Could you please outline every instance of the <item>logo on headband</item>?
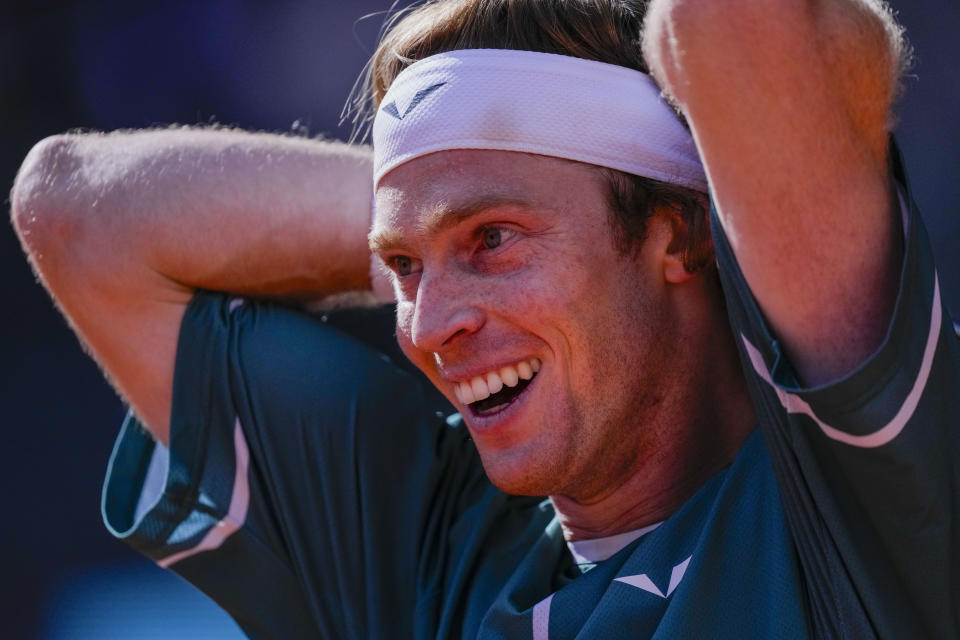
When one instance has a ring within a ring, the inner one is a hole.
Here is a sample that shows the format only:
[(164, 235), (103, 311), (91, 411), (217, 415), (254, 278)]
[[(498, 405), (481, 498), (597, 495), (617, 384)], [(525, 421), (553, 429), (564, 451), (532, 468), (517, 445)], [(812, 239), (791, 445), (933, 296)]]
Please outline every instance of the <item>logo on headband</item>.
[(399, 120), (402, 120), (428, 96), (442, 86), (447, 82), (441, 82), (425, 88), (418, 91), (402, 114), (399, 111), (395, 100), (385, 105), (381, 110), (385, 112)]

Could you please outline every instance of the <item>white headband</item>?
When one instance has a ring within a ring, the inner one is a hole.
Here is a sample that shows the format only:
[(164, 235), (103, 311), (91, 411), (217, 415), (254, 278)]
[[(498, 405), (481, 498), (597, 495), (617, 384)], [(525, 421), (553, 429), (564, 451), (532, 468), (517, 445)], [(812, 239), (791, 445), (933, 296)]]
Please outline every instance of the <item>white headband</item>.
[(373, 124), (375, 186), (387, 172), (410, 160), (437, 151), (452, 149), (485, 149), (518, 151), (564, 158), (610, 168), (707, 192), (707, 180), (692, 137), (660, 95), (660, 90), (646, 74), (625, 67), (561, 55), (515, 50), (475, 49), (438, 54), (412, 64), (398, 75), (381, 103)]

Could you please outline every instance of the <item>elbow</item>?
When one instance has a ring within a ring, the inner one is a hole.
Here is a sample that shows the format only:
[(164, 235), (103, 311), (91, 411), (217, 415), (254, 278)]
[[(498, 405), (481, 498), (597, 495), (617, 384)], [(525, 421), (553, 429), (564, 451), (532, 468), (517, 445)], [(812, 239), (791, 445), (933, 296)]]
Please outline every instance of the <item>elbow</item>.
[[(643, 25), (642, 42), (643, 54), (651, 75), (668, 96), (681, 105), (684, 101), (684, 87), (689, 81), (690, 66), (696, 64), (699, 51), (710, 46), (709, 42), (719, 25), (715, 19), (723, 17), (724, 11), (717, 11), (716, 3), (706, 2), (699, 0), (660, 0), (650, 3)], [(718, 3), (726, 7), (728, 3)]]
[(77, 210), (80, 200), (76, 194), (71, 194), (72, 185), (76, 184), (77, 161), (73, 153), (74, 137), (67, 135), (59, 135), (46, 138), (35, 145), (25, 158), (16, 177), (10, 195), (10, 208), (11, 222), (25, 251), (42, 276), (44, 264), (71, 245), (68, 239), (73, 235), (77, 222)]
[(802, 30), (802, 25), (812, 23), (808, 0), (774, 0), (766, 3), (753, 0), (727, 0), (721, 3), (710, 0), (655, 0), (650, 4), (644, 23), (642, 40), (644, 56), (654, 78), (671, 95), (682, 102), (684, 88), (704, 73), (715, 73), (750, 62), (771, 43), (783, 38), (786, 33)]
[(809, 20), (814, 13), (808, 0), (772, 0), (764, 3), (753, 0), (726, 0), (720, 3), (713, 0), (654, 0), (649, 6), (644, 24), (645, 36), (667, 36), (683, 45), (692, 45), (705, 39), (711, 44), (720, 44), (727, 35), (735, 33), (738, 40), (750, 42), (767, 37), (760, 28), (779, 23), (795, 26), (799, 22)]

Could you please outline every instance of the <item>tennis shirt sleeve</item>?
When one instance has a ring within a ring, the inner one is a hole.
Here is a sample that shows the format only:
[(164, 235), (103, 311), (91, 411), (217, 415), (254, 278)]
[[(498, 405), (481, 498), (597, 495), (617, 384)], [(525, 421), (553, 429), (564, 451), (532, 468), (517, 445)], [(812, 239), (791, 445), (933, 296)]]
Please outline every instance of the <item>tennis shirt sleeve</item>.
[[(169, 453), (162, 452), (132, 416), (125, 423), (112, 456), (103, 494), (103, 515), (111, 531), (161, 565), (173, 569), (217, 601), (251, 638), (294, 638), (403, 637), (411, 633), (421, 580), (418, 570), (426, 545), (470, 500), (488, 487), (466, 430), (451, 427), (424, 402), (421, 380), (395, 367), (385, 356), (314, 318), (279, 306), (252, 303), (198, 291), (183, 320), (178, 346)], [(168, 455), (160, 490), (153, 496), (143, 490), (151, 484), (163, 455)]]
[(943, 302), (926, 232), (909, 192), (898, 153), (894, 150), (895, 177), (902, 186), (905, 211), (905, 250), (896, 307), (882, 346), (844, 379), (813, 389), (800, 385), (777, 337), (771, 332), (742, 275), (714, 211), (712, 221), (717, 256), (731, 320), (763, 434), (769, 450), (804, 578), (811, 627), (816, 637), (845, 638), (960, 638), (960, 377), (960, 346)]

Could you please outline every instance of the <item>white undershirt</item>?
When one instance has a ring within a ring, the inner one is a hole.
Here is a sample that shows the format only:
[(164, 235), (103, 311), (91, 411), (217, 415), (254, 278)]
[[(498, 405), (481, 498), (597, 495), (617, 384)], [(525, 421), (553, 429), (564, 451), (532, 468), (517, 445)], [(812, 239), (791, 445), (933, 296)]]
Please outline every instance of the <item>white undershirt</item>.
[(577, 565), (599, 563), (611, 557), (634, 541), (657, 528), (663, 522), (658, 522), (653, 524), (634, 530), (606, 537), (585, 540), (567, 541), (567, 545)]

